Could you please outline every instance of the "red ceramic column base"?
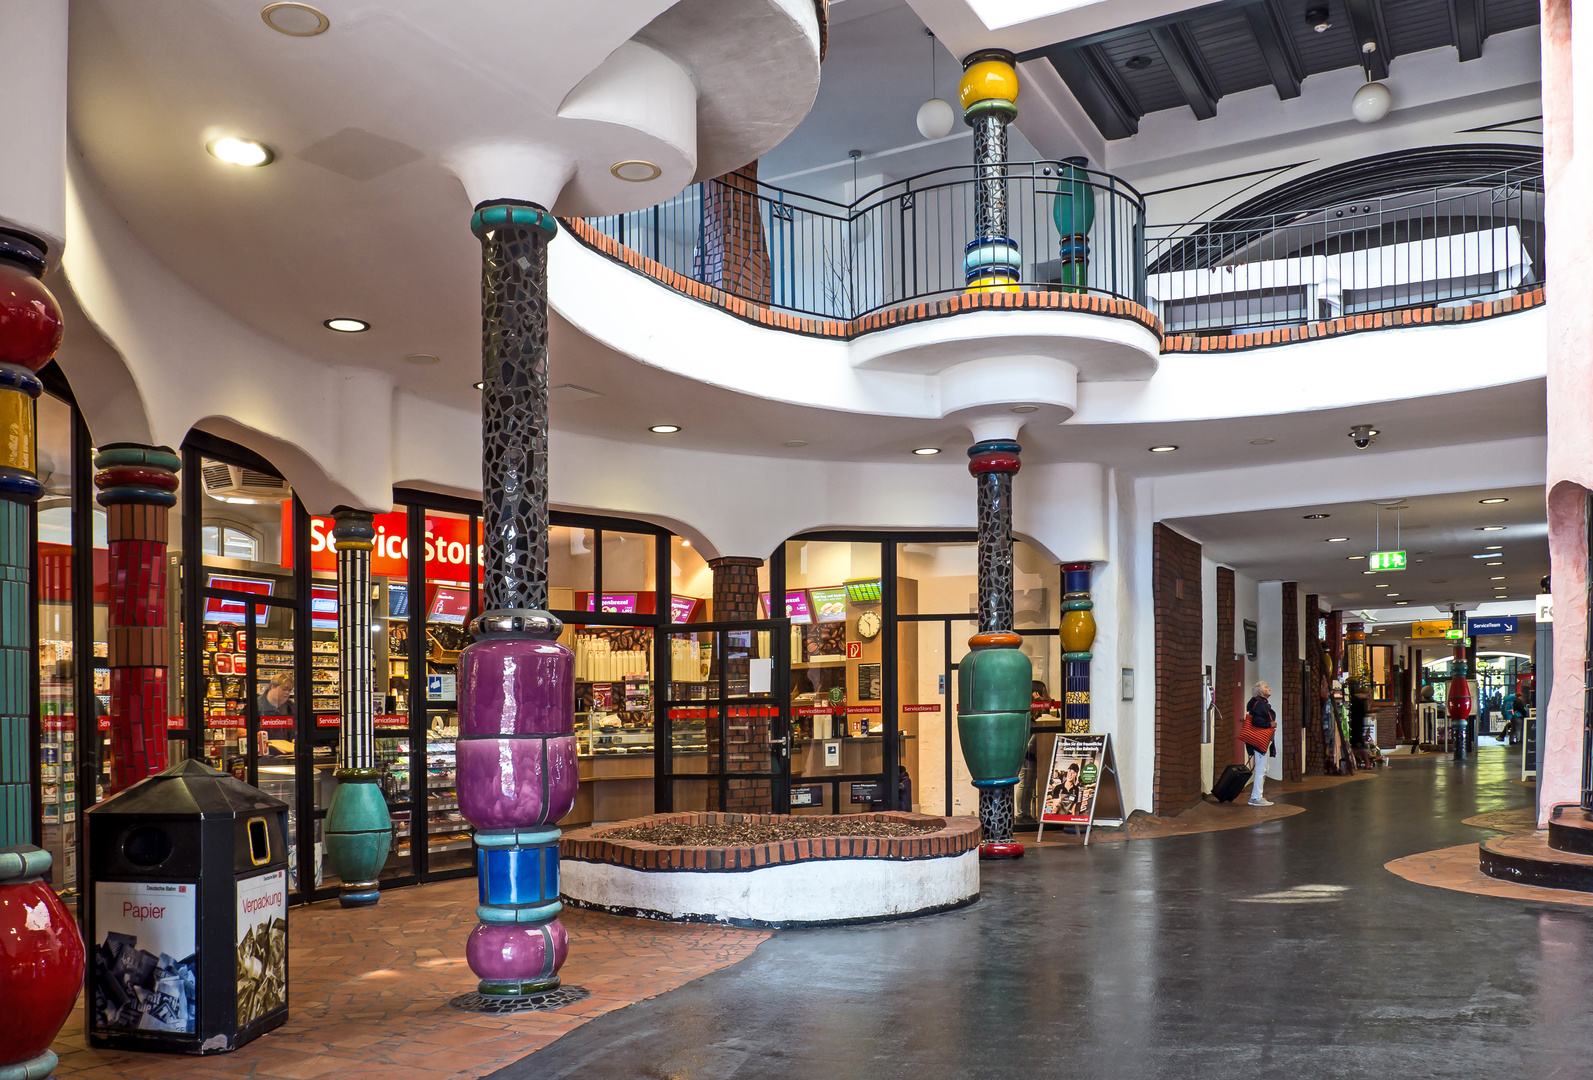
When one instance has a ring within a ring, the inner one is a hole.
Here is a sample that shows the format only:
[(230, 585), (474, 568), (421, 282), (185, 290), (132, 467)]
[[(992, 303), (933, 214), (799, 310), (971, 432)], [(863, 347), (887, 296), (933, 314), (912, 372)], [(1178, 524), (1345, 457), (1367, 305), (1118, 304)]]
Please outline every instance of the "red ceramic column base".
[(1025, 850), (1021, 843), (1014, 841), (1006, 842), (990, 842), (981, 844), (979, 850), (981, 859), (988, 860), (1015, 859), (1023, 857)]

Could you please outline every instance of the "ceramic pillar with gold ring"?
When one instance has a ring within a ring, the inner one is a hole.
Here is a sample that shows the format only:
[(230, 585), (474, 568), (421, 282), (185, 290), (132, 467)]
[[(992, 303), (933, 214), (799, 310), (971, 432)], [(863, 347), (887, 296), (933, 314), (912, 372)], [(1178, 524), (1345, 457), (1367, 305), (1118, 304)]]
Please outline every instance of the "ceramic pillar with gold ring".
[(1064, 729), (1067, 734), (1087, 734), (1091, 730), (1090, 677), (1091, 649), (1096, 632), (1090, 588), (1091, 562), (1065, 564), (1064, 569), (1064, 584), (1063, 613), (1059, 633), (1065, 668)]
[(1019, 246), (1010, 236), (1006, 185), (1007, 173), (1007, 125), (1016, 118), (1019, 86), (1012, 52), (1000, 49), (983, 49), (970, 54), (963, 61), (964, 72), (958, 88), (965, 121), (974, 131), (975, 237), (966, 244), (964, 262), (966, 286), (969, 291), (1018, 291), (1021, 265)]

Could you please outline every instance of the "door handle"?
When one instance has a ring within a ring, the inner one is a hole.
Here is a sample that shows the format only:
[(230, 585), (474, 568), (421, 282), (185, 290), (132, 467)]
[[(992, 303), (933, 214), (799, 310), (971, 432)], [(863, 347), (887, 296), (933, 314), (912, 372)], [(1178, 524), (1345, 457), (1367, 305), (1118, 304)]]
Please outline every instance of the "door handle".
[(787, 737), (783, 736), (775, 736), (770, 739), (769, 745), (772, 749), (776, 749), (783, 755), (788, 754), (789, 750), (789, 741)]

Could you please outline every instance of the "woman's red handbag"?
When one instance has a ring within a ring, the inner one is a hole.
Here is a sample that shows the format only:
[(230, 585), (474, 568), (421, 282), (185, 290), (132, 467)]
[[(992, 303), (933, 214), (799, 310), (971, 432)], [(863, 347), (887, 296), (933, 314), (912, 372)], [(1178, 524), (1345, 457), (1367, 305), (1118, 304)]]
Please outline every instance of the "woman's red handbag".
[(1252, 725), (1248, 712), (1244, 718), (1237, 732), (1238, 739), (1254, 749), (1259, 754), (1265, 754), (1272, 741), (1275, 728), (1259, 728)]

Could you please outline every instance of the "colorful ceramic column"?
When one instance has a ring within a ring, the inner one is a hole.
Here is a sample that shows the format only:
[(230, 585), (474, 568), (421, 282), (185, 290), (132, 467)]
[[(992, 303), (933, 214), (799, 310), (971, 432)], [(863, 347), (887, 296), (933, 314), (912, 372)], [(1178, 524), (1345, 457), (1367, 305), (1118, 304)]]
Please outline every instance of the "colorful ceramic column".
[(1088, 159), (1084, 157), (1071, 157), (1064, 160), (1058, 172), (1058, 190), (1053, 202), (1053, 219), (1060, 237), (1059, 254), (1060, 258), (1059, 281), (1064, 292), (1086, 292), (1088, 280), (1089, 232), (1093, 225), (1095, 214), (1094, 188), (1088, 173)]
[(343, 907), (370, 906), (379, 900), (378, 878), (391, 846), (392, 828), (386, 801), (379, 784), (374, 752), (373, 622), (371, 598), (371, 554), (375, 538), (374, 514), (340, 507), (334, 510), (333, 542), (337, 553), (339, 604), (339, 641), (342, 761), (336, 776), (339, 783), (329, 807), (323, 830), (326, 853), (341, 882), (339, 900)]
[(1090, 677), (1091, 649), (1096, 632), (1090, 588), (1091, 563), (1083, 562), (1064, 565), (1064, 585), (1063, 612), (1059, 633), (1065, 667), (1064, 730), (1070, 734), (1087, 734), (1090, 730)]
[(108, 795), (117, 793), (166, 767), (169, 653), (166, 605), (166, 559), (169, 509), (176, 503), (181, 461), (170, 448), (121, 443), (101, 446), (94, 458), (97, 500), (106, 510), (110, 592), (107, 612), (110, 689), (111, 775)]
[(36, 374), (53, 356), (61, 343), (62, 325), (59, 305), (40, 279), (46, 263), (43, 242), (0, 229), (0, 999), (0, 1077), (46, 1077), (58, 1062), (49, 1046), (70, 1013), (83, 979), (85, 951), (77, 926), (46, 878), (52, 863), (50, 854), (33, 846), (32, 737), (33, 691), (37, 674), (31, 663), (33, 618), (30, 573), (34, 555), (33, 505), (43, 489), (36, 473), (36, 400), (43, 388)]
[(1024, 848), (1013, 840), (1014, 790), (1021, 770), (1029, 732), (1032, 667), (1013, 628), (1013, 562), (1011, 516), (1012, 477), (1019, 470), (1021, 445), (1012, 440), (994, 439), (979, 442), (969, 449), (970, 469), (978, 484), (978, 604), (979, 632), (970, 639), (970, 654), (958, 665), (958, 737), (973, 783), (979, 792), (983, 858), (1021, 858)]
[(1019, 88), (1014, 55), (1005, 49), (990, 49), (973, 52), (963, 60), (964, 73), (958, 89), (965, 122), (973, 129), (975, 176), (975, 237), (966, 245), (964, 263), (966, 286), (969, 291), (1017, 291), (1022, 259), (1017, 244), (1008, 234), (1009, 225), (1006, 184), (1007, 172), (1007, 125), (1017, 117), (1016, 100)]
[(566, 931), (559, 920), (558, 821), (573, 808), (577, 790), (572, 652), (557, 642), (563, 625), (547, 611), (547, 245), (556, 233), (556, 220), (544, 209), (527, 203), (500, 201), (477, 206), (471, 225), (482, 246), (484, 612), (471, 625), (476, 640), (461, 654), (457, 778), (461, 812), (476, 829), (480, 922), (467, 941), (467, 959), (485, 998), (539, 994), (556, 988), (567, 951)]

